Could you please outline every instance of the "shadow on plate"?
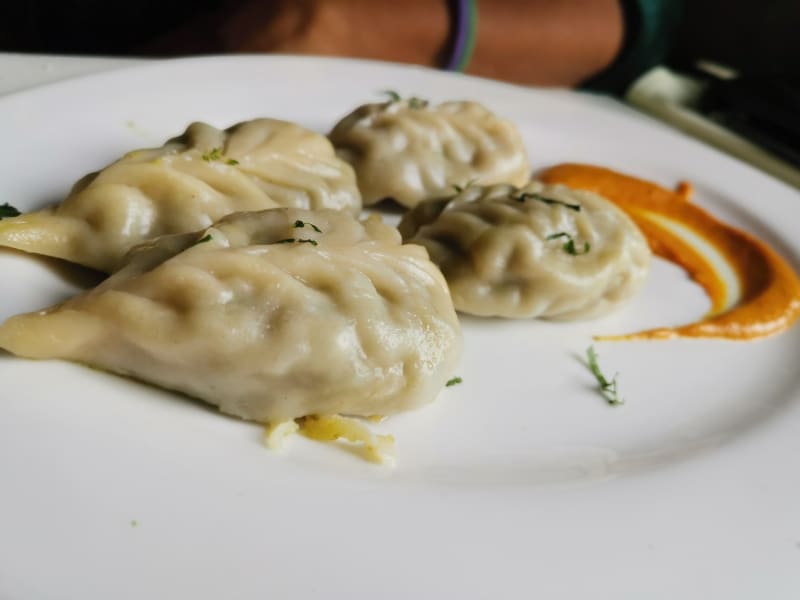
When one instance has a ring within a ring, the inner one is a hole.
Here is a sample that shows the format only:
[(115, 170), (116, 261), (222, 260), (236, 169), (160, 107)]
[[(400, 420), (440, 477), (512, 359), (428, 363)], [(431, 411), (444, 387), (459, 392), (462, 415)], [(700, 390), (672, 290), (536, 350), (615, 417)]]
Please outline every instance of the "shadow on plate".
[(66, 284), (86, 290), (96, 286), (108, 276), (99, 271), (60, 259), (26, 252), (10, 248), (0, 247), (0, 255), (14, 256), (32, 261), (44, 268)]

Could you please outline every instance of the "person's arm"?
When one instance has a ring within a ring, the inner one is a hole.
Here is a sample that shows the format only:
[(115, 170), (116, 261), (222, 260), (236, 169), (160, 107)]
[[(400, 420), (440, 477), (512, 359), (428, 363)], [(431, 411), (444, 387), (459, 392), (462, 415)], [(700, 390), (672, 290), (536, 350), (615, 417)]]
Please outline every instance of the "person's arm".
[(473, 74), (527, 84), (544, 85), (575, 86), (610, 66), (622, 47), (624, 26), (619, 0), (501, 0), (481, 2), (477, 41), (472, 61), (467, 71)]
[[(450, 33), (450, 18), (446, 0), (407, 0), (400, 2), (369, 0), (320, 0), (282, 1), (246, 0), (232, 3), (205, 25), (212, 28), (199, 40), (194, 35), (194, 46), (191, 27), (165, 38), (160, 47), (161, 51), (185, 51), (274, 52), (358, 57), (441, 67)], [(479, 20), (475, 49), (468, 73), (525, 84), (574, 86), (602, 70), (612, 62), (622, 46), (624, 24), (619, 0), (484, 0), (478, 2)]]

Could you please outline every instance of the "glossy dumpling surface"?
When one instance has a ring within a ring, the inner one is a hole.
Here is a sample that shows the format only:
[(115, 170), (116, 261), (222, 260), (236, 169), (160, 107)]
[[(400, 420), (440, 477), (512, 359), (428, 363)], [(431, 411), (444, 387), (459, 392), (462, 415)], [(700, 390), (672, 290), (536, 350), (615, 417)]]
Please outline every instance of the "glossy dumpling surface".
[(480, 104), (473, 102), (446, 102), (434, 107), (415, 99), (363, 105), (342, 119), (328, 135), (340, 155), (354, 166), (364, 203), (368, 205), (389, 197), (410, 208), (423, 200), (438, 197), (451, 192), (453, 184), (462, 186), (471, 181), (486, 185), (504, 182), (520, 185), (527, 183), (531, 174), (526, 153), (519, 133), (512, 123), (496, 116)]
[(344, 212), (327, 210), (278, 209), (233, 215), (201, 232), (163, 237), (141, 245), (128, 254), (127, 264), (96, 288), (43, 311), (13, 317), (0, 326), (0, 346), (21, 357), (68, 359), (137, 378), (205, 400), (231, 415), (262, 422), (274, 422), (312, 414), (388, 415), (432, 401), (456, 368), (461, 352), (461, 332), (445, 281), (422, 247), (402, 244), (398, 231), (373, 218), (360, 222)]
[(158, 148), (133, 151), (109, 166), (80, 180), (62, 203), (41, 211), (0, 221), (0, 245), (64, 259), (107, 272), (115, 270), (125, 253), (134, 245), (156, 236), (198, 230), (233, 212), (264, 209), (282, 206), (314, 209), (329, 208), (358, 212), (361, 204), (352, 167), (336, 157), (330, 142), (323, 136), (292, 123), (271, 119), (256, 119), (222, 130), (200, 122), (190, 125), (184, 134)]
[(651, 254), (645, 238), (629, 218), (612, 203), (593, 193), (533, 182), (521, 189), (509, 185), (471, 186), (456, 196), (421, 203), (403, 218), (399, 228), (405, 241), (425, 246), (446, 277), (457, 310), (475, 315), (517, 318), (541, 317), (559, 319), (591, 318), (605, 314), (628, 300), (640, 290), (648, 273)]

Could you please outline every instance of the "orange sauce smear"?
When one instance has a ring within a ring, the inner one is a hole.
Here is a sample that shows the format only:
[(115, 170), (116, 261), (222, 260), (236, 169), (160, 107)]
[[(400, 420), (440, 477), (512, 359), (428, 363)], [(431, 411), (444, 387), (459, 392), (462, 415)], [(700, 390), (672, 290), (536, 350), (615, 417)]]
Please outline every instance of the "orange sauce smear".
[[(742, 231), (727, 225), (691, 202), (692, 186), (682, 182), (674, 192), (655, 184), (600, 167), (577, 164), (562, 164), (545, 170), (539, 177), (542, 181), (595, 192), (613, 202), (626, 212), (643, 232), (655, 254), (684, 268), (692, 279), (704, 288), (711, 301), (711, 310), (702, 320), (678, 327), (661, 327), (631, 334), (598, 337), (603, 340), (664, 339), (680, 337), (707, 337), (746, 340), (770, 336), (789, 329), (800, 316), (800, 281), (791, 266), (764, 242)], [(729, 306), (728, 284), (710, 260), (696, 247), (668, 228), (670, 223), (690, 231), (714, 248), (731, 267), (739, 283), (740, 292), (736, 302)]]

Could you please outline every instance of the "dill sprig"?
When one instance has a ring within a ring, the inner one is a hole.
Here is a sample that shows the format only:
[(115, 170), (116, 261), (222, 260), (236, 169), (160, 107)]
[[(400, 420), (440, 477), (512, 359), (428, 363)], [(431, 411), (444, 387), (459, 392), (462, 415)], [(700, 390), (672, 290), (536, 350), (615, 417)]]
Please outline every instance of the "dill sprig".
[(399, 93), (393, 90), (385, 90), (380, 93), (389, 97), (389, 102), (393, 102), (392, 103), (401, 101), (402, 98)]
[(600, 392), (610, 405), (619, 405), (624, 403), (624, 400), (619, 397), (617, 381), (617, 374), (609, 381), (603, 374), (599, 366), (598, 360), (598, 356), (593, 346), (586, 349), (588, 366), (598, 382)]
[(294, 228), (302, 228), (306, 226), (308, 226), (318, 233), (322, 233), (321, 229), (320, 229), (315, 225), (314, 224), (309, 222), (305, 222), (301, 220), (297, 220), (293, 223)]
[[(413, 96), (408, 99), (408, 107), (415, 110), (426, 108), (429, 104), (430, 101)], [(403, 98), (399, 93), (393, 90), (383, 90), (381, 94), (388, 96), (390, 104), (403, 101)]]
[(580, 205), (569, 203), (555, 199), (546, 197), (540, 194), (532, 192), (524, 192), (513, 198), (521, 203), (528, 199), (536, 200), (544, 203), (548, 205), (560, 205), (579, 213), (581, 209)]

